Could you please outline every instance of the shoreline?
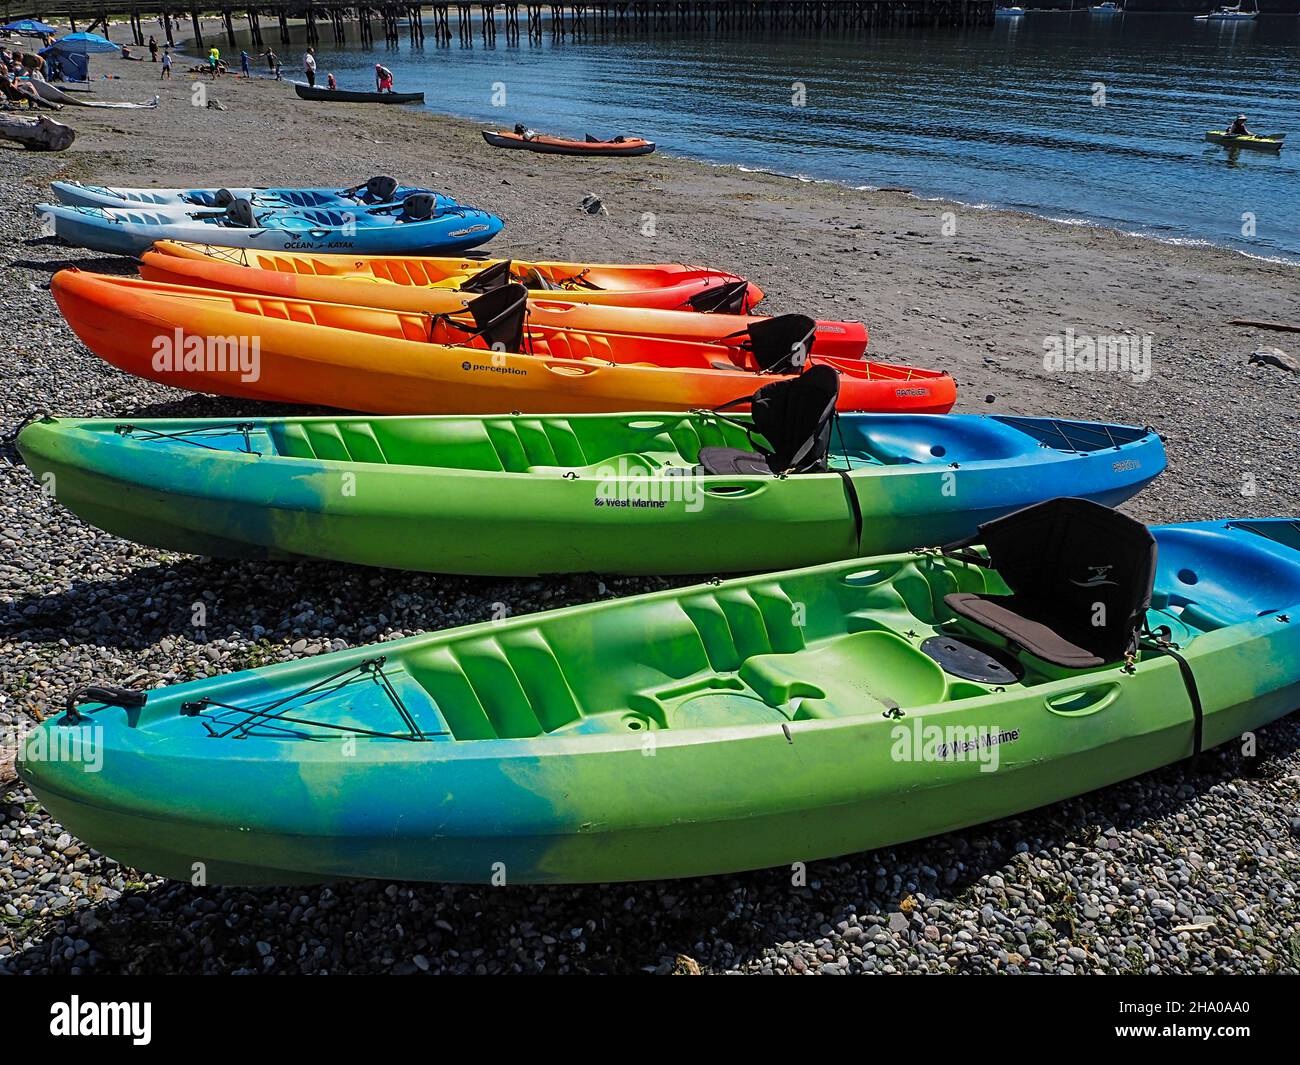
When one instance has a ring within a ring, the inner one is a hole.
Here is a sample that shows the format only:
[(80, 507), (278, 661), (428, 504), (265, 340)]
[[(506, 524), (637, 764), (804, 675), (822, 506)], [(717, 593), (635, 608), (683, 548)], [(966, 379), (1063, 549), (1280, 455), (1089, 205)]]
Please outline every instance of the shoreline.
[[(1087, 418), (1158, 427), (1166, 438), (1169, 470), (1123, 509), (1148, 522), (1291, 514), (1300, 508), (1294, 433), (1300, 375), (1247, 361), (1260, 346), (1300, 351), (1292, 335), (1229, 326), (1229, 317), (1300, 320), (1300, 271), (1219, 248), (1189, 248), (1011, 213), (729, 169), (671, 155), (596, 161), (490, 150), (472, 122), (414, 109), (307, 103), (273, 80), (193, 79), (182, 70), (160, 85), (154, 65), (106, 59), (91, 68), (124, 76), (92, 83), (99, 100), (164, 96), (157, 110), (109, 111), (70, 107), (57, 117), (81, 131), (74, 148), (57, 156), (0, 151), (0, 252), (9, 292), (1, 418), (7, 431), (32, 410), (110, 418), (271, 414), (269, 405), (195, 395), (129, 377), (87, 354), (62, 321), (47, 290), (52, 271), (68, 266), (131, 273), (130, 263), (42, 240), (33, 207), (57, 178), (140, 185), (350, 184), (380, 172), (433, 186), (504, 217), (508, 227), (483, 252), (598, 261), (702, 261), (750, 276), (770, 294), (761, 309), (867, 321), (870, 357), (950, 370), (959, 380), (959, 412)], [(1296, 869), (1293, 820), (1300, 795), (1300, 721), (1293, 715), (1258, 732), (1259, 762), (1245, 760), (1231, 744), (1207, 753), (1201, 773), (1178, 765), (1040, 810), (905, 846), (810, 864), (807, 886), (792, 887), (789, 868), (687, 881), (576, 888), (509, 888), (362, 881), (310, 888), (197, 890), (127, 870), (76, 842), (15, 783), (0, 787), (0, 972), (670, 972), (684, 954), (706, 972), (1297, 972), (1300, 960), (1285, 946), (1300, 929), (1295, 899), (1276, 890)], [(162, 552), (102, 535), (50, 501), (8, 447), (0, 471), (0, 585), (0, 741), (82, 685), (131, 681), (150, 687), (486, 619), (502, 606), (518, 614), (690, 582), (588, 575), (523, 581), (444, 577), (314, 563), (239, 563)], [(1071, 335), (1152, 337), (1152, 376), (1046, 370), (1045, 340)], [(576, 206), (588, 192), (602, 197), (611, 214), (591, 217)], [(225, 110), (190, 105), (196, 83)], [(207, 604), (204, 630), (191, 623), (197, 602)]]

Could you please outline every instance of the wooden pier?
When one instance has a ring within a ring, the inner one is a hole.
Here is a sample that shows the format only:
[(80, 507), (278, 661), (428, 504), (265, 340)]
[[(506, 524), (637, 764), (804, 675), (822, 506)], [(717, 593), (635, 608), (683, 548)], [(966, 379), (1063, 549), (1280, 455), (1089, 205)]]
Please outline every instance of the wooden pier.
[(882, 26), (920, 27), (985, 25), (993, 23), (995, 0), (561, 0), (544, 3), (521, 2), (374, 3), (340, 0), (284, 0), (268, 3), (211, 3), (115, 0), (38, 0), (0, 5), (5, 21), (28, 17), (69, 20), (74, 31), (102, 31), (111, 20), (127, 22), (136, 45), (143, 45), (150, 33), (175, 46), (178, 36), (192, 39), (196, 47), (206, 46), (202, 19), (219, 19), (229, 47), (237, 47), (237, 29), (245, 26), (253, 45), (264, 45), (269, 35), (277, 34), (280, 45), (319, 44), (325, 37), (342, 46), (351, 38), (366, 46), (380, 38), (390, 46), (405, 37), (418, 46), (430, 36), (437, 45), (449, 44), (454, 38), (469, 44), (479, 34), (486, 43), (496, 43), (499, 30), (508, 45), (550, 37), (580, 39), (628, 34), (769, 32), (777, 33), (850, 31)]

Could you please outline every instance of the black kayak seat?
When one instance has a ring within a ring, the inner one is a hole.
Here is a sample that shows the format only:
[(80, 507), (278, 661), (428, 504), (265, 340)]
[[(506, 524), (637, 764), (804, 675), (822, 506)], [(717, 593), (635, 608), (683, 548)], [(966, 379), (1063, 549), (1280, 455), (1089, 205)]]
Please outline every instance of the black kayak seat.
[(1117, 662), (1136, 649), (1151, 600), (1156, 566), (1157, 544), (1145, 525), (1098, 503), (1065, 496), (1036, 504), (982, 525), (974, 537), (943, 549), (949, 552), (970, 543), (982, 542), (988, 551), (988, 565), (1000, 575), (1012, 594), (951, 593), (943, 601), (955, 614), (997, 634), (1044, 661), (1067, 668), (1087, 669)]
[(511, 270), (513, 261), (507, 259), (495, 263), (479, 271), (466, 280), (459, 286), (462, 291), (483, 293), (510, 284), (512, 280)]
[(387, 175), (377, 175), (370, 178), (362, 187), (364, 191), (363, 201), (369, 203), (384, 203), (392, 200), (399, 186), (397, 179)]
[(537, 268), (531, 268), (525, 276), (525, 283), (529, 289), (549, 291), (557, 290), (559, 287), (554, 284)]
[(755, 451), (726, 447), (705, 447), (700, 449), (698, 460), (700, 470), (706, 474), (767, 474), (826, 472), (831, 428), (839, 390), (839, 373), (830, 367), (820, 364), (797, 377), (774, 382), (724, 407), (750, 402), (753, 430), (761, 434), (770, 447), (755, 446)]
[(437, 196), (429, 193), (414, 193), (404, 198), (401, 205), (401, 212), (399, 216), (399, 221), (421, 222), (431, 219), (437, 210)]
[(253, 206), (250, 201), (243, 199), (233, 199), (225, 207), (225, 221), (232, 226), (240, 228), (258, 228)]
[(717, 313), (736, 314), (745, 313), (748, 305), (748, 281), (738, 280), (709, 287), (689, 298), (686, 302), (691, 309), (701, 313)]
[(517, 353), (522, 351), (527, 310), (528, 291), (523, 285), (515, 283), (495, 288), (469, 302), (466, 307), (474, 320), (477, 333), (489, 348), (496, 350)]
[(223, 188), (219, 188), (215, 193), (213, 197), (213, 206), (220, 208), (224, 208), (236, 200), (234, 194), (229, 189)]
[(766, 373), (800, 373), (812, 349), (817, 326), (814, 318), (798, 314), (788, 314), (759, 320), (750, 325), (747, 330), (748, 337), (743, 346), (752, 353), (760, 370)]

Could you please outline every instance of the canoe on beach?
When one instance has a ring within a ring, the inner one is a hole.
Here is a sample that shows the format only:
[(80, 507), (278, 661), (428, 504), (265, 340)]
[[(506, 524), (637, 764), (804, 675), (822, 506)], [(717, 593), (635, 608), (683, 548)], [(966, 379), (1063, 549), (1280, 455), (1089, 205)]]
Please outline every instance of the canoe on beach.
[[(290, 263), (287, 256), (247, 255), (236, 249), (202, 249), (213, 254), (192, 258), (169, 254), (162, 250), (182, 247), (164, 243), (143, 255), (139, 274), (148, 281), (303, 300), (440, 314), (460, 312), (478, 293), (472, 289), (392, 284), (370, 275), (353, 276), (316, 270), (322, 257), (295, 256)], [(538, 327), (553, 327), (647, 337), (717, 343), (732, 342), (769, 316), (625, 306), (583, 301), (581, 293), (528, 290), (529, 324)], [(869, 342), (865, 323), (818, 320), (811, 349), (818, 355), (850, 359), (863, 358)], [(514, 263), (509, 273), (513, 277), (521, 267), (535, 265)], [(575, 273), (582, 269), (581, 264), (566, 264)]]
[(583, 156), (639, 156), (653, 153), (656, 147), (655, 143), (638, 138), (626, 138), (609, 141), (601, 141), (591, 138), (581, 141), (538, 135), (528, 138), (516, 132), (482, 130), (482, 136), (489, 145), (499, 148), (526, 150), (543, 154)]
[[(53, 710), (24, 740), (16, 768), (40, 801), (67, 831), (130, 867), (188, 881), (200, 855), (208, 884), (299, 884), (346, 877), (488, 883), (506, 869), (512, 883), (599, 883), (721, 874), (883, 848), (1028, 811), (1144, 774), (1239, 738), (1292, 712), (1300, 695), (1300, 545), (1296, 520), (1219, 521), (1147, 527), (1079, 499), (1048, 502), (986, 525), (987, 551), (911, 551), (696, 585), (480, 623), (142, 691), (116, 689), (133, 667), (102, 675), (70, 710)], [(1079, 590), (1074, 581), (1100, 571), (1113, 577)]]
[(424, 103), (425, 92), (384, 92), (335, 89), (308, 86), (304, 83), (293, 82), (297, 96), (305, 100), (337, 102), (389, 104), (415, 104)]
[[(368, 417), (148, 420), (45, 418), (24, 428), (17, 445), (33, 475), (57, 477), (60, 504), (114, 535), (165, 549), (237, 558), (307, 558), (419, 571), (497, 576), (576, 572), (653, 574), (745, 572), (810, 564), (960, 539), (988, 520), (1064, 491), (1118, 506), (1163, 471), (1165, 459), (1159, 435), (1148, 429), (1065, 420), (977, 415), (843, 414), (802, 471), (778, 478), (764, 462), (742, 472), (718, 473), (716, 454), (728, 462), (737, 448), (759, 457), (744, 430), (756, 420), (691, 412), (497, 417)], [(789, 416), (776, 428), (798, 443), (810, 433)], [(344, 497), (334, 489), (349, 476), (360, 490)], [(781, 438), (763, 422), (757, 430), (769, 441)], [(858, 532), (853, 500), (863, 516)]]

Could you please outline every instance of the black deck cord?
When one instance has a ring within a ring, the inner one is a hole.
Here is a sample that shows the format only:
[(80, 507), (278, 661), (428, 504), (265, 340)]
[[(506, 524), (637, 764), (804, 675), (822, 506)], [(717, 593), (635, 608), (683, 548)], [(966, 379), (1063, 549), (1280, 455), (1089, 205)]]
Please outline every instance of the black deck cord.
[(852, 467), (844, 440), (838, 412), (833, 413), (834, 426), (840, 438), (841, 448), (846, 464), (846, 469), (837, 471), (843, 482), (854, 520), (855, 530), (855, 549), (857, 554), (861, 555), (862, 536), (864, 524), (863, 515), (859, 497), (851, 477)]
[(77, 703), (85, 701), (92, 701), (111, 706), (116, 706), (126, 709), (144, 707), (148, 692), (132, 689), (107, 686), (92, 685), (75, 690), (67, 699), (65, 709), (65, 717), (58, 723), (68, 725), (76, 725), (81, 723), (84, 719), (77, 709)]
[(39, 419), (50, 419), (50, 415), (45, 410), (34, 410), (25, 415), (15, 427), (0, 438), (0, 444), (9, 445), (13, 444), (22, 431), (29, 425)]
[(1154, 631), (1147, 629), (1144, 624), (1144, 629), (1141, 635), (1150, 639), (1139, 639), (1139, 646), (1156, 653), (1169, 656), (1176, 661), (1193, 710), (1194, 726), (1193, 752), (1191, 758), (1193, 765), (1198, 761), (1203, 749), (1204, 710), (1198, 687), (1192, 667), (1176, 645), (1160, 634), (1160, 628)]

